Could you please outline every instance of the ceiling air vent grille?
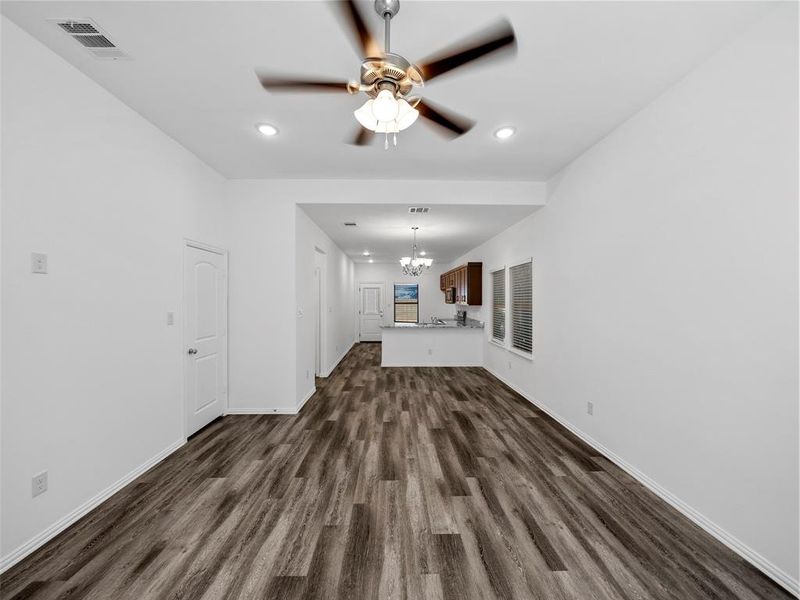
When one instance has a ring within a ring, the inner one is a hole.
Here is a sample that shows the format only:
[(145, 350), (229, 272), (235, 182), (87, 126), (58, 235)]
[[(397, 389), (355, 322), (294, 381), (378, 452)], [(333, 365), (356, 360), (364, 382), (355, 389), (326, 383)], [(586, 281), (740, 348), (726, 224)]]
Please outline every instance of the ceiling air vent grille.
[(67, 33), (76, 41), (89, 51), (95, 58), (117, 60), (130, 58), (126, 53), (118, 48), (105, 32), (102, 31), (94, 22), (89, 19), (53, 19), (52, 21), (62, 30)]
[(412, 214), (426, 214), (430, 211), (430, 207), (409, 207), (409, 213)]
[(356, 227), (358, 223), (354, 222), (344, 222), (344, 226), (347, 227)]
[(86, 22), (69, 22), (58, 22), (58, 24), (65, 32), (72, 34), (99, 34), (99, 31), (95, 28), (93, 24)]
[(74, 38), (84, 46), (90, 48), (114, 48), (115, 46), (110, 40), (103, 35), (78, 35)]

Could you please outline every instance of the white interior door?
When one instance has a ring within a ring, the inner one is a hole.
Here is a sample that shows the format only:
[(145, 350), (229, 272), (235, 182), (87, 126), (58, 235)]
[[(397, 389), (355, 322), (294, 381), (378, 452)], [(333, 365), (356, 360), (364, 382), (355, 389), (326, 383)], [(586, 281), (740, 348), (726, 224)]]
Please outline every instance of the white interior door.
[(384, 287), (384, 283), (361, 283), (359, 286), (359, 293), (360, 341), (381, 341), (381, 331), (380, 327), (383, 323)]
[(190, 435), (224, 413), (226, 401), (226, 334), (227, 330), (226, 283), (226, 257), (222, 253), (187, 245), (185, 249), (184, 262), (185, 276), (184, 283), (185, 347), (185, 406), (187, 413), (187, 435)]

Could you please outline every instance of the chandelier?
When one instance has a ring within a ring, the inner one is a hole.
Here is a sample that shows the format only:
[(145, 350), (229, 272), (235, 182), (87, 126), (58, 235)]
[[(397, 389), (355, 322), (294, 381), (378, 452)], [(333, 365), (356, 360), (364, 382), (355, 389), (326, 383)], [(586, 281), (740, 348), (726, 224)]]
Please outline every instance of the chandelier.
[(420, 276), (424, 270), (429, 268), (432, 264), (433, 260), (429, 258), (417, 258), (417, 245), (416, 238), (419, 227), (416, 226), (412, 227), (414, 239), (412, 249), (412, 257), (402, 257), (400, 260), (403, 274), (411, 276)]

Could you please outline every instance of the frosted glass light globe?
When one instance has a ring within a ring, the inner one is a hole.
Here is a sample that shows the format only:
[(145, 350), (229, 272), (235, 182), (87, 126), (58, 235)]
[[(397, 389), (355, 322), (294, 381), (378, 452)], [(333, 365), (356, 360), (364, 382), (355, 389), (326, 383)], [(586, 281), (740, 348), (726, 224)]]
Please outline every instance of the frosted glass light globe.
[(379, 121), (384, 122), (393, 121), (397, 118), (399, 111), (399, 105), (392, 92), (388, 90), (380, 90), (372, 105), (372, 111), (375, 118)]

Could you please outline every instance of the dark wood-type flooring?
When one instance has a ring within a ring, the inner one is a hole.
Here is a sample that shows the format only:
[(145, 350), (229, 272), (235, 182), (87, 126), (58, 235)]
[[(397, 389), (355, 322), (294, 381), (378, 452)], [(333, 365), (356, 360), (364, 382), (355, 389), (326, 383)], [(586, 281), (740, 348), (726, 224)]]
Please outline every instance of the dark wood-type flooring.
[(212, 424), (189, 443), (2, 576), (2, 599), (317, 599), (427, 598), (436, 599), (670, 599), (674, 600), (791, 598), (788, 594), (481, 368), (380, 368), (380, 344), (359, 344), (349, 354), (297, 416), (229, 416)]

